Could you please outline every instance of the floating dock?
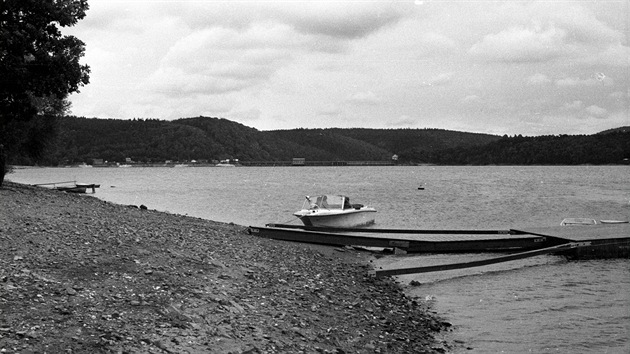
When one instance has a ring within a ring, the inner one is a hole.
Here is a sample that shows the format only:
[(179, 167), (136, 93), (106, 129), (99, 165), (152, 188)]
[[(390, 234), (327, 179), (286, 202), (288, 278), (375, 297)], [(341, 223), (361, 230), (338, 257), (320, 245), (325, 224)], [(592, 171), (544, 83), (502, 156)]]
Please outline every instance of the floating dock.
[(512, 231), (516, 233), (523, 233), (545, 237), (545, 246), (548, 247), (571, 243), (578, 243), (584, 246), (558, 252), (570, 258), (580, 259), (601, 258), (626, 258), (630, 257), (630, 223), (618, 223), (587, 225), (563, 226), (531, 228), (520, 230), (513, 229)]
[(269, 224), (264, 227), (249, 227), (250, 234), (273, 239), (338, 246), (353, 246), (387, 248), (400, 250), (409, 253), (454, 253), (477, 252), (507, 252), (542, 248), (545, 241), (545, 236), (515, 233), (509, 230), (425, 230), (337, 228), (311, 227), (277, 224)]
[(249, 227), (249, 233), (257, 236), (281, 240), (339, 246), (354, 246), (398, 249), (408, 253), (459, 253), (492, 252), (514, 253), (545, 249), (544, 253), (553, 253), (562, 254), (572, 258), (628, 258), (630, 251), (630, 224), (626, 223), (580, 226), (561, 226), (525, 229), (491, 230), (415, 230), (393, 229), (375, 229), (369, 228), (355, 229), (311, 227), (280, 224), (269, 224), (264, 227)]
[(288, 241), (343, 246), (354, 246), (388, 248), (410, 253), (452, 253), (503, 252), (502, 256), (475, 261), (419, 267), (371, 270), (367, 273), (371, 276), (386, 276), (421, 273), (477, 267), (547, 254), (559, 254), (574, 259), (611, 258), (630, 258), (630, 224), (626, 222), (533, 228), (501, 230), (426, 230), (374, 229), (370, 228), (358, 229), (324, 228), (277, 224), (269, 224), (264, 227), (249, 227), (249, 233), (257, 236)]
[(630, 224), (626, 223), (618, 224), (600, 224), (589, 226), (564, 226), (518, 230), (510, 230), (515, 233), (531, 234), (545, 237), (544, 248), (508, 254), (503, 256), (475, 261), (418, 267), (371, 270), (369, 276), (387, 276), (422, 273), (469, 268), (476, 267), (527, 258), (544, 254), (554, 254), (563, 255), (572, 259), (615, 258), (630, 258)]

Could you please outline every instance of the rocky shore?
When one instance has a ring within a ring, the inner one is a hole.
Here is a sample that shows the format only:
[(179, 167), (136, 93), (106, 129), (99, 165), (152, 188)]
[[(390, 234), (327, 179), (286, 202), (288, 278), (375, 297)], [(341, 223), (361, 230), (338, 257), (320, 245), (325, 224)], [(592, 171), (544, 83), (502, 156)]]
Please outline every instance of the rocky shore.
[(96, 198), (6, 182), (0, 190), (0, 353), (443, 353), (450, 349), (448, 344), (437, 339), (436, 335), (450, 326), (422, 303), (406, 297), (394, 280), (368, 278), (369, 255), (347, 248), (319, 247), (258, 238), (247, 234), (245, 227), (105, 202)]

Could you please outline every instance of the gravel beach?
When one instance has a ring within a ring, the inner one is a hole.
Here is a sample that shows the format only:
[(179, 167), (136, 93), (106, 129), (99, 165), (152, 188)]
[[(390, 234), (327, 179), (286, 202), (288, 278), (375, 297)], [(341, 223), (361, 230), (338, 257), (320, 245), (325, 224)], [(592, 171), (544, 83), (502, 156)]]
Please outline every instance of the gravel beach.
[(406, 297), (399, 285), (389, 278), (368, 278), (370, 254), (352, 249), (297, 244), (259, 238), (247, 234), (245, 227), (106, 202), (88, 195), (79, 195), (6, 182), (0, 190), (0, 353), (445, 353), (452, 348), (438, 336), (451, 327), (422, 302)]

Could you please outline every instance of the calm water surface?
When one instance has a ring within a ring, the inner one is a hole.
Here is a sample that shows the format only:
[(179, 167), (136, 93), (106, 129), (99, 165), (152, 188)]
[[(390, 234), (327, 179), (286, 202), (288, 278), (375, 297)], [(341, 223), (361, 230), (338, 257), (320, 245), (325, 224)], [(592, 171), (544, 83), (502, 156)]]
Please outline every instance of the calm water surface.
[[(94, 196), (121, 204), (145, 205), (149, 208), (236, 224), (260, 226), (272, 222), (298, 222), (291, 214), (300, 207), (305, 195), (332, 193), (347, 194), (354, 203), (369, 204), (378, 209), (376, 227), (452, 229), (509, 228), (558, 225), (564, 217), (629, 220), (630, 214), (630, 167), (620, 166), (540, 167), (383, 167), (177, 168), (51, 168), (18, 170), (8, 176), (8, 180), (31, 184), (75, 180), (79, 182), (102, 184)], [(401, 276), (399, 280), (406, 284), (413, 280), (422, 284), (408, 288), (410, 295), (428, 301), (455, 326), (451, 339), (464, 342), (464, 353), (630, 353), (630, 260), (567, 261), (562, 257), (548, 255), (474, 269)], [(393, 256), (380, 259), (378, 266), (413, 266), (457, 262), (493, 255), (466, 255)]]

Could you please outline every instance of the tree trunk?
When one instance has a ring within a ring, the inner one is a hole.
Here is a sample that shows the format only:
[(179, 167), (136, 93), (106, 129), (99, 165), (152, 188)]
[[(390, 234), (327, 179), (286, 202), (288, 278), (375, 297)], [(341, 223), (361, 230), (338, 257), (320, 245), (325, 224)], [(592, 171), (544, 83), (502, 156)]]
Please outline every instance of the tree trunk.
[(0, 187), (2, 187), (4, 180), (5, 175), (7, 171), (6, 164), (6, 159), (4, 147), (1, 143), (0, 145)]

